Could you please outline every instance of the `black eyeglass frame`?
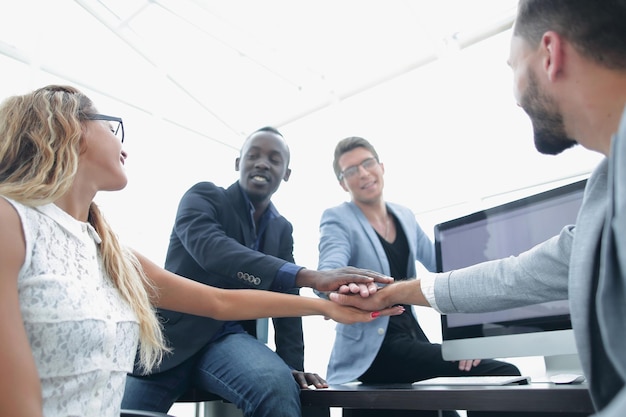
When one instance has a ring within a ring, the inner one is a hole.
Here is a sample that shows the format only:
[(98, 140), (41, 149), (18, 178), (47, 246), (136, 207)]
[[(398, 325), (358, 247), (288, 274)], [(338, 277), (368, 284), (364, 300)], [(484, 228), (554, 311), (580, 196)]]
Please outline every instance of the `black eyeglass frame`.
[(380, 163), (377, 157), (372, 156), (372, 157), (367, 158), (362, 161), (358, 164), (348, 167), (344, 170), (339, 173), (339, 181), (350, 178), (358, 173), (359, 167), (363, 167), (366, 170), (368, 170)]
[(102, 114), (94, 114), (90, 115), (86, 115), (86, 119), (89, 120), (99, 120), (106, 121), (119, 122), (119, 126), (118, 127), (114, 133), (117, 136), (119, 130), (121, 127), (121, 141), (123, 144), (124, 140), (124, 127), (123, 123), (122, 118), (113, 116), (110, 116)]

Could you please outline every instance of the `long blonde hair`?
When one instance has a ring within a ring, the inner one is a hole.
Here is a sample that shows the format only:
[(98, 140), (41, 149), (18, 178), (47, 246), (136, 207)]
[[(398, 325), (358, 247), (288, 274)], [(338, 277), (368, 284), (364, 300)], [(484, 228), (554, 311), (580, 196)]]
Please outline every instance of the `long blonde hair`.
[[(83, 122), (97, 112), (90, 99), (74, 87), (51, 85), (36, 90), (31, 93), (6, 99), (0, 107), (0, 194), (7, 197), (33, 207), (56, 201), (68, 191), (72, 184), (77, 171), (82, 142)], [(100, 251), (106, 271), (124, 299), (131, 305), (137, 316), (140, 324), (140, 350), (139, 361), (142, 368), (146, 372), (159, 363), (166, 349), (161, 327), (149, 297), (147, 288), (153, 289), (153, 285), (146, 276), (139, 262), (130, 250), (123, 247), (95, 203), (91, 202), (88, 220), (101, 237)]]

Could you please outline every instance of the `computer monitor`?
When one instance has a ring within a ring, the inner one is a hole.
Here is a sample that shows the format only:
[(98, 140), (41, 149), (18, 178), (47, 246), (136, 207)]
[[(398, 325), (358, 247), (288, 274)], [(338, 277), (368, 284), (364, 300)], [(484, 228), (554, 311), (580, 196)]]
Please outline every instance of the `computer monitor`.
[[(586, 179), (578, 181), (435, 225), (434, 233), (438, 273), (461, 268), (485, 261), (517, 255), (559, 233), (564, 226), (575, 223), (582, 200)], [(547, 374), (570, 372), (581, 373), (571, 325), (567, 300), (564, 300), (487, 313), (453, 314), (441, 316), (443, 359), (450, 360), (544, 356)]]

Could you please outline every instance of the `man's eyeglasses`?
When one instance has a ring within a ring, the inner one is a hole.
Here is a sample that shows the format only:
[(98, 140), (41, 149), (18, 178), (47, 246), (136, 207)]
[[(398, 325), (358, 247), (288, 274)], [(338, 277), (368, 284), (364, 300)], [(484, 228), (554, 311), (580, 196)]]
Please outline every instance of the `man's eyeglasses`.
[(351, 166), (340, 172), (339, 177), (340, 181), (344, 179), (349, 179), (355, 176), (359, 172), (359, 167), (363, 167), (364, 169), (368, 171), (372, 169), (378, 164), (378, 160), (374, 157), (371, 157), (364, 160), (360, 163), (356, 165)]
[(122, 119), (118, 117), (111, 116), (100, 114), (94, 114), (92, 115), (87, 115), (87, 120), (99, 120), (112, 122), (110, 124), (111, 131), (123, 144), (124, 140), (124, 128)]

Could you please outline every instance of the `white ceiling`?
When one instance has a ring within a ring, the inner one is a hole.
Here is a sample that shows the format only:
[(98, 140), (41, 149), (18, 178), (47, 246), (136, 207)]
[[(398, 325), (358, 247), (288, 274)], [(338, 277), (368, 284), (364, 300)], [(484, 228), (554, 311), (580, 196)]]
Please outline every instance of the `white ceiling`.
[(238, 148), (242, 136), (263, 125), (281, 126), (402, 75), (436, 59), (452, 49), (462, 48), (511, 27), (517, 0), (320, 0), (312, 1), (270, 0), (266, 1), (244, 0), (221, 1), (207, 0), (3, 0), (0, 15), (0, 54), (78, 85), (114, 98), (149, 114), (154, 114), (214, 141)]
[(315, 267), (318, 225), (321, 211), (349, 197), (337, 184), (332, 171), (332, 152), (338, 139), (358, 134), (373, 142), (385, 165), (385, 198), (412, 208), (427, 232), (436, 221), (485, 205), (481, 199), (588, 173), (599, 158), (579, 148), (556, 158), (541, 155), (533, 148), (530, 122), (511, 94), (511, 73), (506, 62), (517, 0), (11, 0), (0, 0), (0, 97), (23, 93), (51, 82), (76, 85), (94, 100), (100, 111), (124, 117), (129, 184), (122, 192), (98, 194), (99, 202), (126, 242), (158, 261), (163, 258), (178, 202), (190, 184), (207, 179), (225, 187), (238, 178), (233, 165), (244, 136), (264, 125), (276, 125), (285, 136), (291, 149), (292, 175), (273, 198), (281, 212), (294, 224), (295, 256), (302, 265)]

